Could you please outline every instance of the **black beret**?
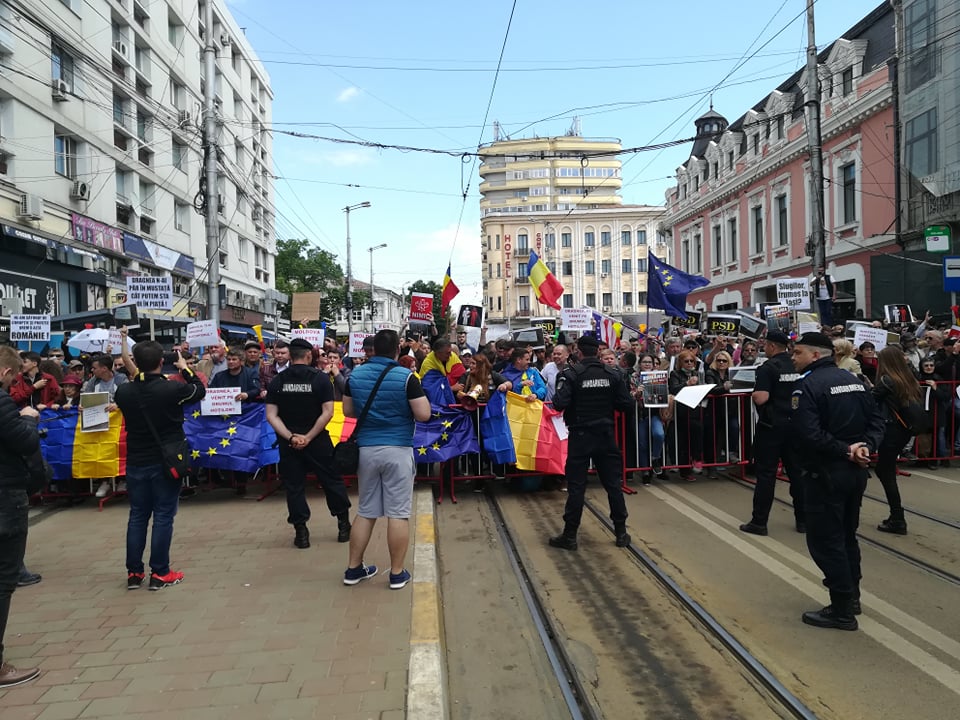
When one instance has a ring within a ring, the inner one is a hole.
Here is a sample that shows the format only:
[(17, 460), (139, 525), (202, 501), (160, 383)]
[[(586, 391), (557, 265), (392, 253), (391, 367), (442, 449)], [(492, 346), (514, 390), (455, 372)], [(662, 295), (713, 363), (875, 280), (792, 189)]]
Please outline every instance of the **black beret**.
[(290, 349), (295, 349), (312, 350), (312, 346), (310, 342), (303, 338), (298, 337), (290, 341), (289, 346)]
[(594, 335), (584, 335), (577, 339), (577, 345), (582, 348), (587, 347), (599, 348), (599, 342)]
[(788, 335), (780, 331), (773, 330), (767, 332), (765, 339), (770, 342), (786, 347), (790, 340)]
[(818, 332), (809, 332), (802, 335), (796, 342), (797, 345), (801, 345), (826, 349), (833, 350), (833, 341), (825, 334)]

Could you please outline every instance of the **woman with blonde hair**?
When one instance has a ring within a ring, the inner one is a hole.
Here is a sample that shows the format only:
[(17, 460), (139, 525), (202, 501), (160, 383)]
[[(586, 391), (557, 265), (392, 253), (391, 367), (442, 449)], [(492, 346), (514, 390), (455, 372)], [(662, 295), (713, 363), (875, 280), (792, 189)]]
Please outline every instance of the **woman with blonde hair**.
[(861, 367), (858, 361), (854, 357), (854, 348), (853, 344), (850, 340), (843, 338), (838, 338), (833, 341), (834, 351), (834, 360), (837, 367), (848, 371), (856, 375), (861, 375)]
[[(714, 354), (713, 360), (705, 372), (704, 382), (715, 386), (709, 393), (710, 399), (706, 410), (704, 451), (708, 465), (732, 460), (731, 455), (735, 455), (739, 447), (739, 420), (738, 415), (739, 401), (724, 396), (730, 394), (732, 387), (732, 379), (730, 371), (732, 364), (732, 357), (725, 349)], [(716, 477), (716, 469), (712, 466), (708, 470), (708, 477)]]
[(899, 453), (913, 434), (909, 426), (910, 407), (920, 403), (920, 387), (899, 347), (885, 347), (878, 354), (877, 381), (873, 389), (874, 396), (885, 417), (886, 427), (884, 437), (878, 450), (877, 475), (883, 487), (890, 509), (890, 516), (877, 527), (880, 531), (903, 535), (908, 533), (896, 477), (896, 464)]

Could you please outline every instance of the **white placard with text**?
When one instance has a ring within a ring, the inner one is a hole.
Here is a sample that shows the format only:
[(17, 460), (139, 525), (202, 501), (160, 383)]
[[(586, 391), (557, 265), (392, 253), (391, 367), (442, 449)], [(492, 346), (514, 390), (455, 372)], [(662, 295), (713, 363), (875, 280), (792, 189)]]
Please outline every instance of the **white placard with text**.
[(173, 285), (171, 277), (144, 276), (127, 277), (127, 301), (134, 304), (140, 309), (173, 310)]
[(200, 320), (189, 323), (186, 327), (186, 339), (190, 348), (201, 348), (209, 346), (220, 345), (221, 341), (215, 320)]
[(349, 351), (348, 353), (350, 357), (364, 357), (363, 346), (363, 342), (366, 337), (372, 337), (368, 334), (363, 332), (351, 332), (349, 339)]
[(10, 316), (10, 341), (36, 341), (49, 342), (51, 332), (51, 316), (47, 314), (15, 314)]
[(592, 308), (563, 308), (561, 311), (561, 330), (584, 332), (592, 331)]
[(301, 338), (309, 342), (312, 346), (319, 347), (323, 346), (325, 335), (325, 331), (320, 328), (295, 328), (290, 331), (291, 338)]
[(227, 387), (225, 388), (207, 388), (204, 398), (201, 401), (201, 413), (204, 416), (217, 415), (236, 415), (241, 413), (241, 401), (235, 399), (241, 392), (238, 387)]

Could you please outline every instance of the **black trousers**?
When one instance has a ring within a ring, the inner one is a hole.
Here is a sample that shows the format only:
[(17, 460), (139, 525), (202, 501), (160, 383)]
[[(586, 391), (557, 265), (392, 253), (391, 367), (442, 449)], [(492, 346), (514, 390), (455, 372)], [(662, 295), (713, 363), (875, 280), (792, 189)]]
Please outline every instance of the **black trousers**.
[(568, 444), (568, 455), (565, 468), (568, 493), (563, 517), (567, 534), (575, 534), (579, 528), (583, 510), (588, 468), (592, 459), (601, 483), (607, 493), (610, 510), (610, 517), (616, 527), (625, 527), (627, 511), (622, 490), (622, 461), (620, 451), (616, 443), (614, 428), (611, 424), (608, 428), (571, 429)]
[(777, 466), (782, 461), (789, 480), (789, 488), (794, 507), (795, 518), (799, 522), (805, 522), (803, 480), (797, 468), (788, 427), (774, 427), (758, 424), (756, 430), (753, 449), (755, 462), (756, 485), (754, 490), (752, 522), (766, 527), (775, 495)]
[(897, 474), (896, 465), (899, 454), (910, 437), (910, 433), (898, 422), (894, 421), (887, 424), (884, 437), (878, 450), (878, 459), (876, 467), (876, 473), (882, 485), (891, 513), (896, 512), (902, 515), (902, 503), (897, 481)]
[(860, 507), (867, 480), (867, 472), (853, 464), (842, 461), (831, 465), (826, 471), (804, 472), (805, 503), (807, 532), (806, 537), (808, 549), (812, 558), (824, 575), (824, 585), (831, 591), (841, 593), (851, 593), (858, 587), (861, 576), (861, 555), (856, 533), (859, 523)]
[(0, 488), (0, 664), (3, 660), (3, 640), (9, 614), (11, 597), (17, 586), (26, 546), (28, 525), (28, 496), (24, 489)]
[(279, 471), (286, 493), (288, 512), (288, 523), (295, 525), (305, 523), (310, 519), (310, 510), (305, 493), (306, 475), (310, 472), (315, 473), (324, 490), (327, 505), (332, 517), (348, 511), (351, 506), (343, 479), (334, 469), (332, 463), (332, 444), (328, 436), (324, 434), (316, 438), (306, 448), (299, 450), (291, 448), (288, 443), (281, 441), (279, 447), (280, 452)]

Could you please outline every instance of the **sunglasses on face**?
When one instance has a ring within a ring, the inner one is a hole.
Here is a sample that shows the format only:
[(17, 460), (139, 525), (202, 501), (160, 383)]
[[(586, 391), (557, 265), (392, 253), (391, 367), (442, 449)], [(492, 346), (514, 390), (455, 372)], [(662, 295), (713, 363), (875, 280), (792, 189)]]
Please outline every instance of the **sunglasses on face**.
[(729, 362), (728, 360), (724, 359), (717, 359), (716, 361), (717, 363), (721, 363), (728, 364)]

